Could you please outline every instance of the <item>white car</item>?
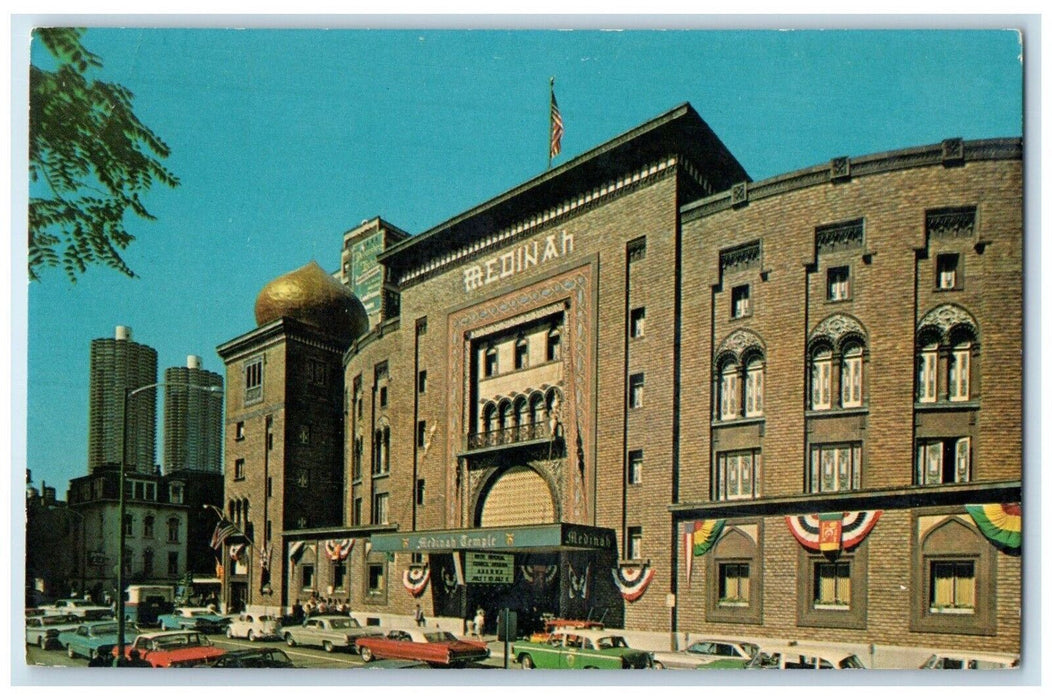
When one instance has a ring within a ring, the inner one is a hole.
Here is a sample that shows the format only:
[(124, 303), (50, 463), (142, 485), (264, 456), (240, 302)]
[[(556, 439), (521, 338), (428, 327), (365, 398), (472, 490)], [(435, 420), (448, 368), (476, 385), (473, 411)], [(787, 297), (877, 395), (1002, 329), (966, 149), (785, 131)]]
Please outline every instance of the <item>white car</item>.
[(59, 599), (52, 604), (41, 606), (41, 610), (49, 615), (66, 614), (73, 615), (84, 620), (103, 620), (113, 617), (113, 610), (109, 607), (98, 605), (89, 600), (79, 599)]
[(71, 614), (63, 614), (59, 615), (40, 615), (27, 618), (25, 632), (26, 644), (38, 646), (42, 649), (58, 645), (58, 635), (63, 632), (75, 630), (81, 625), (82, 619)]
[(719, 639), (706, 639), (692, 642), (685, 649), (678, 651), (657, 651), (653, 652), (655, 668), (677, 668), (700, 669), (744, 668), (759, 650), (758, 645), (749, 642)]
[(281, 639), (278, 631), (280, 624), (279, 620), (270, 615), (244, 612), (240, 614), (237, 618), (232, 620), (226, 630), (226, 637), (231, 638), (245, 638), (252, 642), (261, 639)]
[(750, 669), (813, 669), (820, 670), (843, 669), (865, 669), (866, 667), (855, 654), (818, 647), (809, 647), (796, 645), (762, 647), (745, 668)]
[(953, 651), (937, 651), (924, 662), (920, 668), (925, 669), (950, 669), (973, 670), (986, 670), (1016, 668), (1019, 666), (1019, 657), (1015, 655)]

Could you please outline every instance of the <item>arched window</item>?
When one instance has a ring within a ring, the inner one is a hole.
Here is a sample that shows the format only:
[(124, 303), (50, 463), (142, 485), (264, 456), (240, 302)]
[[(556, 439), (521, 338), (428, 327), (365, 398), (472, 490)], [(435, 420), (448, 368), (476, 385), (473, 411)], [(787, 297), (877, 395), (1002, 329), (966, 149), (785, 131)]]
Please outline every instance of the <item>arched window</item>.
[(524, 426), (530, 423), (529, 406), (525, 397), (521, 396), (516, 398), (515, 405), (515, 425), (518, 427)]
[(968, 401), (970, 397), (971, 356), (972, 344), (969, 339), (961, 339), (952, 346), (948, 361), (948, 397), (950, 401)]
[(496, 429), (496, 419), (497, 409), (495, 404), (491, 403), (487, 403), (484, 407), (483, 412), (483, 432), (489, 433)]
[(526, 369), (529, 364), (528, 360), (529, 348), (528, 342), (524, 337), (520, 337), (515, 343), (514, 354), (514, 361), (515, 369), (519, 370)]
[(484, 376), (489, 377), (495, 376), (498, 372), (498, 357), (497, 348), (490, 346), (492, 347), (487, 348), (484, 355)]
[(862, 380), (863, 358), (862, 346), (855, 342), (845, 344), (842, 354), (840, 379), (841, 397), (841, 407), (858, 407), (862, 405)]
[(559, 360), (561, 356), (560, 347), (560, 331), (554, 328), (549, 331), (547, 338), (546, 357), (547, 361), (554, 361)]
[(142, 571), (145, 576), (153, 576), (154, 560), (154, 551), (150, 548), (148, 548), (143, 551), (143, 562)]
[(500, 403), (499, 418), (499, 429), (505, 429), (513, 427), (513, 411), (511, 402), (506, 400)]
[(921, 340), (917, 361), (917, 400), (921, 403), (932, 403), (937, 401), (938, 395), (938, 337), (928, 335)]
[(721, 364), (720, 375), (719, 400), (720, 404), (720, 418), (724, 420), (734, 419), (740, 416), (740, 397), (739, 368), (734, 360), (728, 359)]
[(539, 393), (535, 393), (531, 395), (530, 400), (531, 422), (535, 424), (543, 423), (545, 410), (545, 403), (543, 395)]
[(745, 379), (745, 417), (763, 416), (764, 391), (764, 370), (762, 357), (754, 355), (746, 362)]
[(167, 541), (172, 543), (179, 542), (180, 526), (180, 520), (177, 518), (170, 518), (167, 522)]
[(820, 347), (813, 352), (811, 366), (811, 409), (816, 410), (828, 409), (832, 407), (831, 395), (832, 353), (831, 349), (827, 347)]

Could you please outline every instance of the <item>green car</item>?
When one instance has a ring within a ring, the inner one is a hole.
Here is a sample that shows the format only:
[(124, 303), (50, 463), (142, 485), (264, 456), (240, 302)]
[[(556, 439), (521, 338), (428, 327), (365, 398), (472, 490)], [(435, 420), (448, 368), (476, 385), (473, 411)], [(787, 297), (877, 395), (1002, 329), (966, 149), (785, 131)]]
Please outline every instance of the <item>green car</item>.
[(514, 643), (511, 650), (512, 656), (524, 669), (620, 669), (624, 668), (641, 669), (653, 667), (653, 658), (649, 652), (630, 648), (623, 637), (603, 630), (574, 629), (569, 631), (557, 631), (551, 634), (547, 641), (535, 642), (522, 640)]

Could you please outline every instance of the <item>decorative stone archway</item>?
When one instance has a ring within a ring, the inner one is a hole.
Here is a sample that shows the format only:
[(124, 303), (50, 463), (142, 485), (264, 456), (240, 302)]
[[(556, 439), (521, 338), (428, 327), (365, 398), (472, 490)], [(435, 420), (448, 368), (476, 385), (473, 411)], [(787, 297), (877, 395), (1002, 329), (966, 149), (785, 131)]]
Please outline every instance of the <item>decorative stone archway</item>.
[(529, 466), (514, 466), (503, 471), (492, 480), (480, 493), (476, 510), (478, 514), (476, 522), (478, 527), (493, 527), (550, 523), (557, 522), (557, 510), (550, 486), (546, 478)]

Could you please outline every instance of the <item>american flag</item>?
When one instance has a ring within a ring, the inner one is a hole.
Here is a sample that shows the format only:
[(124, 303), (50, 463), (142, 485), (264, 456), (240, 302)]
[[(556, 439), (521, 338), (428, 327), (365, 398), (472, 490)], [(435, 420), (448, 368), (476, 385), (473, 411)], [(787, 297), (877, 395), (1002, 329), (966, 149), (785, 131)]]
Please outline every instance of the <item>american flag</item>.
[(553, 86), (551, 91), (550, 112), (550, 153), (549, 158), (553, 158), (561, 152), (561, 139), (564, 133), (563, 121), (559, 110), (554, 92)]
[(215, 550), (221, 549), (225, 540), (232, 535), (238, 532), (236, 526), (226, 520), (221, 520), (217, 525), (214, 531), (209, 545)]

